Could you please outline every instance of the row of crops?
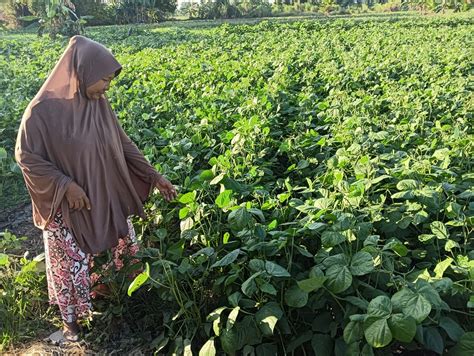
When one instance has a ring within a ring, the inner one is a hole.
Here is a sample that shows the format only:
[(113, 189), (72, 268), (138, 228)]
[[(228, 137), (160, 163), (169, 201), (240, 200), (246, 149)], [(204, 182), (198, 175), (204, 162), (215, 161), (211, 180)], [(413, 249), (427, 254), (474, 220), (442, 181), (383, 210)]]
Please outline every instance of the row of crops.
[[(474, 210), (473, 169), (474, 75), (474, 18), (466, 15), (426, 18), (277, 22), (209, 27), (112, 27), (93, 30), (88, 35), (110, 47), (125, 67), (108, 94), (123, 126), (149, 160), (179, 187), (178, 201), (167, 204), (156, 194), (147, 205), (149, 220), (136, 222), (143, 244), (140, 258), (145, 270), (130, 286), (128, 293), (154, 296), (140, 306), (155, 321), (152, 347), (163, 352), (188, 352), (269, 355), (286, 353), (328, 355), (369, 355), (404, 350), (430, 350), (440, 355), (447, 350), (460, 355), (473, 355), (474, 264), (473, 237)], [(8, 164), (21, 112), (58, 58), (67, 41), (52, 42), (48, 39), (11, 35), (0, 41), (0, 128), (6, 173), (18, 180), (18, 174)]]

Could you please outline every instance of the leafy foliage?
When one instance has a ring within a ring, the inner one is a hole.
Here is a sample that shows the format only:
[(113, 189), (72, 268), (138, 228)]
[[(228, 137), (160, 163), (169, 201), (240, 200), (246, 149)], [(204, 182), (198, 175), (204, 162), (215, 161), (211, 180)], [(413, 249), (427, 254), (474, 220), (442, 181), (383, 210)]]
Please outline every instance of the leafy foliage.
[(48, 311), (47, 298), (46, 278), (45, 274), (44, 253), (31, 259), (27, 255), (23, 256), (18, 256), (13, 253), (20, 245), (20, 241), (25, 238), (18, 238), (14, 235), (8, 232), (0, 233), (0, 327), (2, 332), (0, 340), (0, 351), (4, 350), (12, 343), (17, 342), (19, 338), (27, 336), (31, 337), (44, 322), (41, 317), (46, 316)]
[[(474, 23), (468, 16), (405, 19), (269, 22), (248, 25), (207, 27), (137, 27), (131, 37), (124, 28), (98, 29), (90, 34), (111, 47), (125, 67), (110, 92), (111, 102), (126, 131), (156, 167), (180, 187), (180, 197), (170, 205), (155, 195), (147, 206), (149, 220), (137, 222), (143, 246), (140, 259), (150, 267), (128, 291), (148, 289), (160, 297), (149, 301), (149, 305), (166, 305), (170, 309), (153, 311), (166, 327), (153, 343), (160, 352), (178, 352), (266, 354), (298, 352), (333, 354), (373, 354), (375, 349), (389, 350), (401, 345), (438, 352), (446, 349), (469, 350), (472, 339), (472, 307), (473, 259), (472, 124), (474, 104), (469, 78), (474, 63), (467, 50)], [(11, 40), (1, 43), (0, 68), (25, 79), (46, 73), (48, 60), (58, 57), (62, 43)], [(4, 128), (10, 144), (19, 116), (15, 116), (28, 100), (15, 94), (22, 85), (6, 74), (1, 84), (12, 102), (4, 101), (0, 109), (8, 114)], [(28, 66), (20, 61), (27, 49), (34, 59)], [(35, 79), (26, 86), (32, 93), (41, 80)], [(16, 64), (7, 63), (6, 56), (20, 59)]]

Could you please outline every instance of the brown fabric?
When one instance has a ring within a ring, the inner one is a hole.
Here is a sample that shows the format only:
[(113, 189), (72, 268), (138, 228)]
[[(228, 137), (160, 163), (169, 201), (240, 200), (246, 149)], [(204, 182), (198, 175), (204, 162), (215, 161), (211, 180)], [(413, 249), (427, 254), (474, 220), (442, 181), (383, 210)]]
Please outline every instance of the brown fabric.
[[(16, 143), (16, 158), (22, 170), (32, 201), (34, 224), (43, 230), (52, 220), (58, 208), (62, 210), (65, 222), (71, 229), (81, 249), (89, 253), (98, 253), (117, 245), (119, 238), (128, 234), (127, 217), (133, 215), (143, 216), (143, 203), (152, 190), (159, 175), (122, 129), (106, 97), (96, 100), (89, 100), (85, 95), (85, 89), (102, 78), (121, 70), (121, 66), (106, 47), (82, 36), (74, 36), (48, 78), (27, 108), (22, 119)], [(70, 210), (65, 195), (68, 184), (73, 181), (83, 188), (91, 202), (91, 210), (83, 209), (78, 211)]]

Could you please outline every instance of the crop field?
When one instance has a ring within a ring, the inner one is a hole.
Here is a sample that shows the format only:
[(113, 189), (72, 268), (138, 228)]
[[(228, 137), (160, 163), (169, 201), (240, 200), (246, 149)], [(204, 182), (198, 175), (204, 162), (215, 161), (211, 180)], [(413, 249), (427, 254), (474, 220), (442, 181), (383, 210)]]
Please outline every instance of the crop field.
[[(96, 307), (103, 317), (133, 315), (150, 348), (161, 353), (265, 355), (281, 354), (310, 355), (370, 355), (426, 349), (438, 354), (472, 355), (474, 340), (474, 192), (473, 188), (474, 126), (474, 16), (467, 14), (446, 16), (284, 21), (196, 26), (134, 26), (89, 29), (86, 35), (109, 46), (124, 68), (107, 94), (125, 130), (151, 163), (179, 188), (178, 200), (167, 204), (157, 193), (147, 204), (148, 219), (134, 221), (142, 247), (139, 258), (144, 271), (132, 282), (126, 278), (127, 270), (106, 277), (120, 297)], [(67, 39), (53, 41), (30, 34), (0, 32), (0, 191), (5, 209), (28, 199), (11, 155), (22, 111), (43, 82), (67, 43)]]

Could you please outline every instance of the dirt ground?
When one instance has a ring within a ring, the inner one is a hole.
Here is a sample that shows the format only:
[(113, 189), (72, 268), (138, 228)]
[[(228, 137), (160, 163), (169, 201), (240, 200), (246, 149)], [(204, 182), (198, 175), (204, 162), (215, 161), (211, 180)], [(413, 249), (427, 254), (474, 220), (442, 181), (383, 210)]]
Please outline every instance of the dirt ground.
[[(21, 348), (2, 354), (2, 356), (70, 356), (75, 355), (73, 356), (111, 355), (124, 355), (123, 351), (109, 351), (105, 352), (100, 350), (94, 350), (89, 348), (85, 345), (76, 345), (64, 346), (62, 347), (49, 345), (43, 342), (35, 341)], [(126, 351), (126, 356), (137, 356), (148, 355), (140, 350)]]
[(9, 356), (25, 355), (30, 356), (39, 356), (52, 355), (56, 356), (63, 355), (96, 355), (97, 353), (91, 351), (87, 351), (86, 347), (83, 347), (79, 345), (64, 347), (54, 346), (41, 342), (34, 342), (29, 345), (25, 345), (25, 347), (14, 351), (5, 353), (4, 355)]
[(30, 254), (34, 256), (44, 251), (41, 230), (35, 227), (32, 221), (32, 211), (31, 204), (27, 203), (19, 206), (16, 209), (5, 212), (0, 212), (0, 231), (4, 231), (7, 230), (19, 237), (25, 236), (28, 238), (22, 244), (23, 248), (22, 252), (29, 251)]

